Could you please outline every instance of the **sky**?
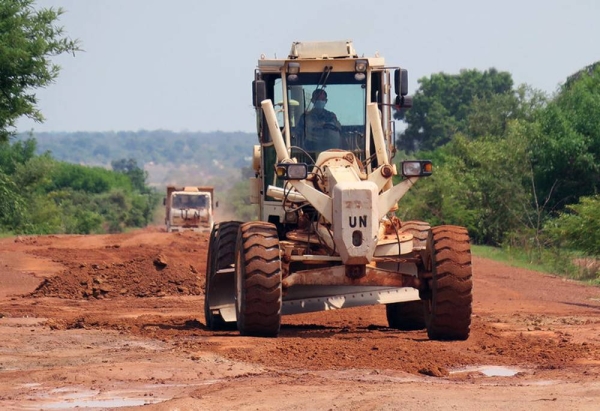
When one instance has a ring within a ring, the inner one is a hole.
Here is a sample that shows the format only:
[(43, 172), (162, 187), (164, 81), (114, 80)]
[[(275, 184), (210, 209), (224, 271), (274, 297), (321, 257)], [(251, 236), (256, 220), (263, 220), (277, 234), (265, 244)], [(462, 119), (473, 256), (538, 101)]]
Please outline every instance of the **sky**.
[(516, 85), (525, 84), (552, 95), (568, 76), (600, 59), (600, 0), (514, 0), (494, 1), (468, 0), (359, 0), (248, 1), (244, 0), (36, 0), (35, 8), (62, 8), (65, 12), (58, 21), (69, 38), (79, 40), (83, 52), (61, 55), (52, 60), (63, 68), (54, 84), (35, 91), (45, 122), (40, 124), (23, 117), (17, 123), (17, 132), (43, 132), (171, 130), (176, 132), (255, 131), (254, 111), (251, 102), (251, 84), (260, 54), (281, 58), (288, 56), (293, 41), (352, 40), (358, 55), (371, 56), (378, 52), (389, 65), (408, 69), (411, 94), (418, 88), (418, 80), (436, 73), (458, 74), (461, 69), (496, 70), (510, 72)]

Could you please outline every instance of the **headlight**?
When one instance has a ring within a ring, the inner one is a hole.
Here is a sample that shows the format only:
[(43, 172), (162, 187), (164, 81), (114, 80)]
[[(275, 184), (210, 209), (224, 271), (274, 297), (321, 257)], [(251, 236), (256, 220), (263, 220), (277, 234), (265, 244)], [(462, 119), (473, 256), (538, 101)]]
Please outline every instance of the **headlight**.
[(432, 174), (432, 162), (428, 160), (419, 160), (415, 161), (406, 161), (402, 162), (402, 175), (406, 177), (415, 177), (428, 176)]
[(307, 165), (303, 163), (281, 163), (276, 165), (276, 173), (277, 177), (286, 180), (302, 180), (307, 178), (308, 173), (307, 169)]

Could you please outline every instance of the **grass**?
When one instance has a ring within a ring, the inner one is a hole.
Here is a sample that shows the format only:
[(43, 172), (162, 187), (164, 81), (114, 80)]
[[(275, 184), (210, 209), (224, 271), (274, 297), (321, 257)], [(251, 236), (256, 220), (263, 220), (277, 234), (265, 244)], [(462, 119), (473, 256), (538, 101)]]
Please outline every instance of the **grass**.
[(587, 267), (576, 263), (582, 260), (580, 256), (567, 254), (559, 255), (555, 254), (550, 251), (544, 251), (542, 256), (536, 258), (532, 258), (531, 254), (522, 250), (508, 249), (495, 247), (476, 245), (471, 245), (471, 251), (474, 256), (486, 258), (506, 264), (510, 266), (532, 270), (550, 274), (563, 276), (571, 279), (595, 285), (600, 285), (600, 269), (588, 263)]
[(485, 258), (504, 263), (511, 266), (538, 271), (549, 273), (554, 273), (551, 267), (541, 264), (532, 263), (525, 253), (518, 253), (513, 251), (509, 251), (502, 248), (478, 245), (471, 245), (471, 253), (476, 256)]

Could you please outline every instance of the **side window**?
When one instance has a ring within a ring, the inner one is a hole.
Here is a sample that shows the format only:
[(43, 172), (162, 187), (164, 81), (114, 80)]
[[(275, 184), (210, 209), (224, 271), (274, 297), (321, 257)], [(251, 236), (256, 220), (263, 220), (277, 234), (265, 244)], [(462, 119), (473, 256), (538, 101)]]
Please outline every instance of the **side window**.
[(173, 196), (172, 206), (175, 208), (181, 208), (181, 197), (176, 195)]
[(274, 81), (274, 108), (277, 115), (277, 121), (280, 128), (283, 128), (285, 124), (284, 122), (283, 103), (282, 84), (282, 80), (279, 78)]

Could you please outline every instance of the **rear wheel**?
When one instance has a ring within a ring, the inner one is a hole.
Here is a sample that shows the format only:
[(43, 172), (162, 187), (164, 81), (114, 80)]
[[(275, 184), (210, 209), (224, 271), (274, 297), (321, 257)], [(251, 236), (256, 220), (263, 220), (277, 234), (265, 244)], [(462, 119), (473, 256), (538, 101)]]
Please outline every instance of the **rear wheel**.
[(278, 335), (280, 329), (282, 300), (282, 279), (278, 233), (275, 224), (260, 221), (241, 224), (237, 239), (235, 272), (236, 282), (236, 309), (238, 329), (242, 335), (274, 337)]
[(470, 247), (468, 231), (463, 227), (450, 226), (441, 226), (431, 229), (428, 240), (428, 247), (432, 276), (429, 281), (430, 297), (426, 305), (426, 324), (429, 338), (435, 340), (465, 340), (469, 337), (472, 309), (472, 272)]
[(235, 246), (239, 227), (241, 223), (236, 221), (230, 221), (221, 223), (215, 224), (211, 232), (209, 243), (206, 273), (205, 290), (205, 302), (204, 306), (206, 325), (209, 329), (213, 330), (236, 329), (236, 322), (226, 322), (216, 308), (225, 302), (229, 302), (233, 303), (235, 296), (235, 285), (232, 275), (218, 274), (218, 271), (227, 268), (232, 268), (235, 260)]
[[(393, 303), (386, 305), (386, 315), (389, 327), (405, 331), (426, 329), (425, 312), (426, 307), (423, 301), (413, 301)], [(430, 228), (429, 223), (420, 221), (405, 221), (398, 231), (401, 234), (408, 233), (413, 235), (413, 249), (417, 251), (425, 248)]]

